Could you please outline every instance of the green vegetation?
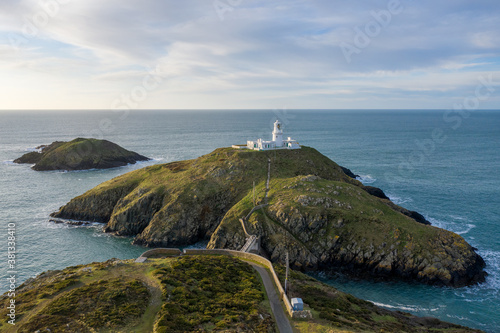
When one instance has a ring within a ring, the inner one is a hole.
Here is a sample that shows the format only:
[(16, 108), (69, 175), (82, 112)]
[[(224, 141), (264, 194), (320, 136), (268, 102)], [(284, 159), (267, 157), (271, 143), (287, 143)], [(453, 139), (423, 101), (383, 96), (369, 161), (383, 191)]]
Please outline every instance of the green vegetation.
[[(419, 223), (395, 210), (384, 200), (371, 195), (359, 186), (339, 181), (309, 175), (284, 178), (273, 178), (270, 183), (269, 205), (253, 214), (247, 222), (248, 233), (261, 235), (263, 249), (270, 254), (272, 261), (284, 262), (285, 248), (288, 243), (291, 265), (296, 268), (304, 269), (320, 267), (330, 269), (334, 267), (356, 275), (365, 277), (378, 276), (386, 277), (397, 276), (407, 279), (416, 279), (424, 282), (453, 285), (464, 281), (452, 281), (452, 275), (454, 271), (464, 272), (477, 257), (472, 248), (460, 236), (444, 230)], [(211, 238), (208, 248), (240, 248), (246, 240), (239, 219), (247, 214), (253, 206), (253, 193), (249, 192), (245, 197), (233, 206), (226, 214)], [(256, 185), (256, 201), (262, 201), (266, 184), (262, 182)]]
[[(303, 241), (312, 244), (319, 242), (324, 236), (337, 238), (341, 245), (346, 247), (354, 241), (372, 244), (375, 248), (383, 243), (393, 244), (400, 250), (425, 244), (436, 235), (439, 229), (420, 224), (392, 209), (381, 200), (369, 194), (356, 186), (335, 181), (320, 179), (312, 181), (304, 181), (304, 176), (272, 181), (270, 195), (270, 207), (267, 214), (276, 219), (278, 213), (290, 215), (313, 216), (326, 223), (322, 228), (326, 232), (322, 235), (317, 234), (309, 239)], [(420, 249), (413, 254), (431, 255), (428, 253), (422, 253), (424, 249)], [(339, 227), (339, 219), (343, 225)]]
[(145, 272), (146, 266), (139, 267), (112, 259), (106, 262), (70, 267), (60, 271), (49, 271), (27, 281), (16, 289), (16, 327), (7, 323), (7, 305), (10, 299), (6, 293), (0, 299), (0, 332), (27, 332), (44, 331), (48, 328), (53, 332), (90, 332), (94, 330), (114, 332), (125, 326), (132, 328), (143, 324), (141, 317), (149, 306), (151, 297), (148, 287), (149, 282)]
[[(66, 332), (68, 327), (78, 327), (83, 328), (81, 322), (85, 323), (85, 328), (102, 329), (115, 329), (135, 320), (143, 314), (149, 301), (149, 295), (146, 287), (139, 281), (134, 279), (124, 282), (118, 279), (100, 280), (75, 289), (56, 299), (35, 315), (21, 328), (19, 332), (33, 332), (38, 330), (50, 328), (52, 332)], [(63, 329), (59, 329), (62, 325)]]
[(106, 262), (70, 267), (60, 271), (50, 271), (26, 282), (18, 288), (16, 296), (16, 326), (8, 325), (7, 306), (10, 299), (6, 293), (0, 299), (0, 332), (9, 332), (89, 332), (186, 332), (193, 331), (208, 332), (215, 331), (234, 332), (238, 331), (275, 332), (275, 327), (259, 277), (250, 265), (235, 258), (215, 256), (151, 259), (142, 264), (112, 259)]
[[(7, 332), (133, 332), (141, 333), (148, 332), (277, 332), (266, 294), (259, 275), (249, 264), (236, 258), (218, 255), (205, 255), (147, 259), (145, 263), (138, 264), (130, 260), (123, 261), (114, 259), (104, 262), (70, 267), (63, 270), (46, 272), (18, 287), (16, 297), (16, 326), (7, 323), (6, 309), (10, 299), (7, 293), (0, 297), (0, 332)], [(300, 272), (289, 271), (289, 297), (302, 297), (306, 309), (312, 313), (312, 318), (290, 320), (297, 332), (440, 332), (469, 333), (478, 331), (430, 318), (419, 318), (406, 313), (389, 311), (340, 291)], [(275, 269), (283, 284), (284, 268), (278, 265)]]
[(131, 151), (129, 151), (113, 143), (105, 140), (77, 138), (69, 142), (55, 142), (47, 146), (41, 146), (42, 152), (30, 152), (15, 160), (14, 163), (34, 163), (33, 169), (38, 171), (55, 170), (78, 170), (91, 169), (95, 168), (100, 169), (111, 168), (121, 166), (139, 161), (148, 160), (148, 158)]
[(106, 231), (121, 235), (135, 236), (134, 244), (166, 247), (187, 245), (210, 237), (209, 248), (240, 249), (246, 240), (239, 219), (248, 214), (254, 205), (263, 203), (267, 178), (268, 160), (271, 160), (271, 181), (267, 207), (254, 213), (248, 222), (249, 232), (261, 236), (261, 245), (273, 262), (284, 262), (285, 244), (289, 244), (292, 266), (302, 269), (340, 267), (348, 272), (369, 277), (397, 278), (441, 285), (462, 286), (484, 281), (484, 262), (462, 237), (447, 231), (419, 223), (402, 213), (402, 209), (388, 200), (371, 195), (361, 183), (347, 176), (341, 167), (314, 149), (303, 146), (301, 150), (255, 151), (221, 148), (196, 159), (151, 166), (131, 172), (106, 182), (75, 198), (55, 213), (54, 217), (104, 222)]
[(184, 257), (172, 261), (171, 266), (158, 269), (155, 274), (161, 281), (165, 301), (161, 309), (156, 327), (156, 332), (176, 332), (204, 330), (209, 331), (214, 330), (268, 332), (274, 331), (272, 318), (263, 305), (265, 298), (261, 288), (259, 279), (252, 267), (245, 263), (228, 257), (221, 256), (219, 257)]
[[(295, 328), (302, 332), (406, 332), (410, 333), (437, 332), (452, 332), (457, 333), (476, 332), (480, 331), (449, 323), (443, 322), (434, 318), (427, 318), (417, 317), (407, 313), (390, 311), (376, 306), (371, 303), (357, 298), (349, 294), (344, 293), (313, 278), (297, 271), (290, 271), (289, 278), (289, 297), (299, 297), (303, 299), (306, 309), (310, 310), (313, 315), (313, 319), (297, 319), (293, 321)], [(275, 269), (280, 279), (284, 284), (284, 267), (279, 265)]]

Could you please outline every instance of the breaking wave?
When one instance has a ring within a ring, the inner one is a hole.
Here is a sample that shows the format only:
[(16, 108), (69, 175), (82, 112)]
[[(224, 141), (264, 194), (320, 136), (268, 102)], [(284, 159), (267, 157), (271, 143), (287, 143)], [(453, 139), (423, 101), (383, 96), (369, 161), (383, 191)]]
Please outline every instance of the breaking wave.
[(374, 178), (370, 175), (360, 175), (355, 178), (360, 181), (364, 184), (370, 184), (374, 183), (377, 179)]
[(441, 306), (443, 307), (431, 308), (424, 308), (419, 306), (407, 305), (398, 304), (394, 305), (386, 304), (369, 300), (367, 300), (377, 306), (385, 308), (392, 309), (407, 311), (414, 313), (416, 312), (427, 311), (432, 312), (437, 311), (441, 309), (447, 305), (445, 305)]

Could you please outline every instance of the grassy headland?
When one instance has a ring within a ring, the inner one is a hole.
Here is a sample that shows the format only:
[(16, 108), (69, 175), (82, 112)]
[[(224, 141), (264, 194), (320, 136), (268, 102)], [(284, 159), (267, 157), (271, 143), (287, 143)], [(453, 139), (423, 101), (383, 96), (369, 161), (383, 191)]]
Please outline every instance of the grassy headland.
[(261, 237), (263, 249), (273, 261), (283, 262), (287, 247), (291, 248), (290, 255), (294, 267), (302, 269), (339, 269), (358, 274), (362, 272), (365, 276), (413, 280), (433, 284), (459, 286), (477, 283), (484, 280), (484, 261), (462, 237), (453, 233), (421, 223), (408, 216), (409, 212), (389, 201), (373, 194), (373, 188), (369, 189), (347, 175), (340, 166), (312, 148), (304, 147), (299, 150), (284, 150), (263, 152), (222, 148), (196, 159), (152, 166), (131, 172), (108, 181), (73, 199), (52, 216), (58, 217), (107, 223), (104, 231), (135, 236), (135, 243), (150, 246), (173, 246), (191, 244), (203, 239), (210, 239), (209, 248), (240, 249), (246, 240), (238, 218), (246, 215), (254, 205), (263, 202), (269, 159), (271, 163), (271, 181), (267, 207), (251, 215), (249, 230)]
[(34, 164), (33, 169), (38, 171), (59, 170), (69, 170), (104, 169), (122, 166), (139, 161), (145, 161), (149, 158), (125, 149), (113, 143), (105, 140), (77, 138), (69, 142), (62, 142), (56, 141), (49, 145), (38, 147), (42, 152), (30, 152), (15, 160), (14, 163), (23, 163)]
[[(185, 256), (179, 257), (149, 259), (145, 264), (113, 259), (106, 262), (71, 267), (58, 271), (49, 271), (25, 282), (16, 290), (16, 326), (7, 323), (7, 305), (10, 301), (7, 293), (0, 297), (0, 331), (5, 332), (155, 332), (277, 332), (263, 285), (257, 272), (247, 263), (233, 257), (219, 256)], [(295, 297), (302, 297), (314, 317), (309, 319), (295, 319), (291, 322), (297, 332), (452, 332), (461, 333), (478, 331), (443, 322), (430, 318), (419, 318), (405, 313), (388, 311), (335, 289), (299, 272), (292, 271), (290, 277), (290, 294)], [(283, 267), (277, 267), (278, 274), (283, 278)]]

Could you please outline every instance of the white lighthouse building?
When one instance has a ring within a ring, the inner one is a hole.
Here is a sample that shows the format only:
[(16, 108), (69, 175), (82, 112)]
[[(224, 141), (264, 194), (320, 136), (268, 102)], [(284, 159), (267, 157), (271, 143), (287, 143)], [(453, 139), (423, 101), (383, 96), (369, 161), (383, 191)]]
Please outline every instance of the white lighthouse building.
[(272, 141), (266, 141), (262, 139), (259, 139), (255, 141), (247, 141), (247, 145), (233, 145), (233, 148), (243, 149), (262, 150), (287, 149), (299, 149), (301, 148), (298, 142), (290, 137), (283, 141), (283, 132), (280, 120), (276, 120), (272, 133)]

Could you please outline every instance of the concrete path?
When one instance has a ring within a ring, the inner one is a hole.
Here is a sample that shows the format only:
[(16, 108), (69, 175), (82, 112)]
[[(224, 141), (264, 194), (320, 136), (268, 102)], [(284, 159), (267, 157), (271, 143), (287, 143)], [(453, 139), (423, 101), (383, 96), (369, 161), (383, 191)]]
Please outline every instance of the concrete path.
[(271, 307), (273, 313), (280, 333), (293, 333), (293, 331), (287, 316), (284, 311), (281, 302), (279, 295), (277, 294), (272, 280), (270, 277), (268, 272), (265, 268), (251, 262), (249, 262), (257, 271), (260, 275), (264, 284), (265, 288)]

